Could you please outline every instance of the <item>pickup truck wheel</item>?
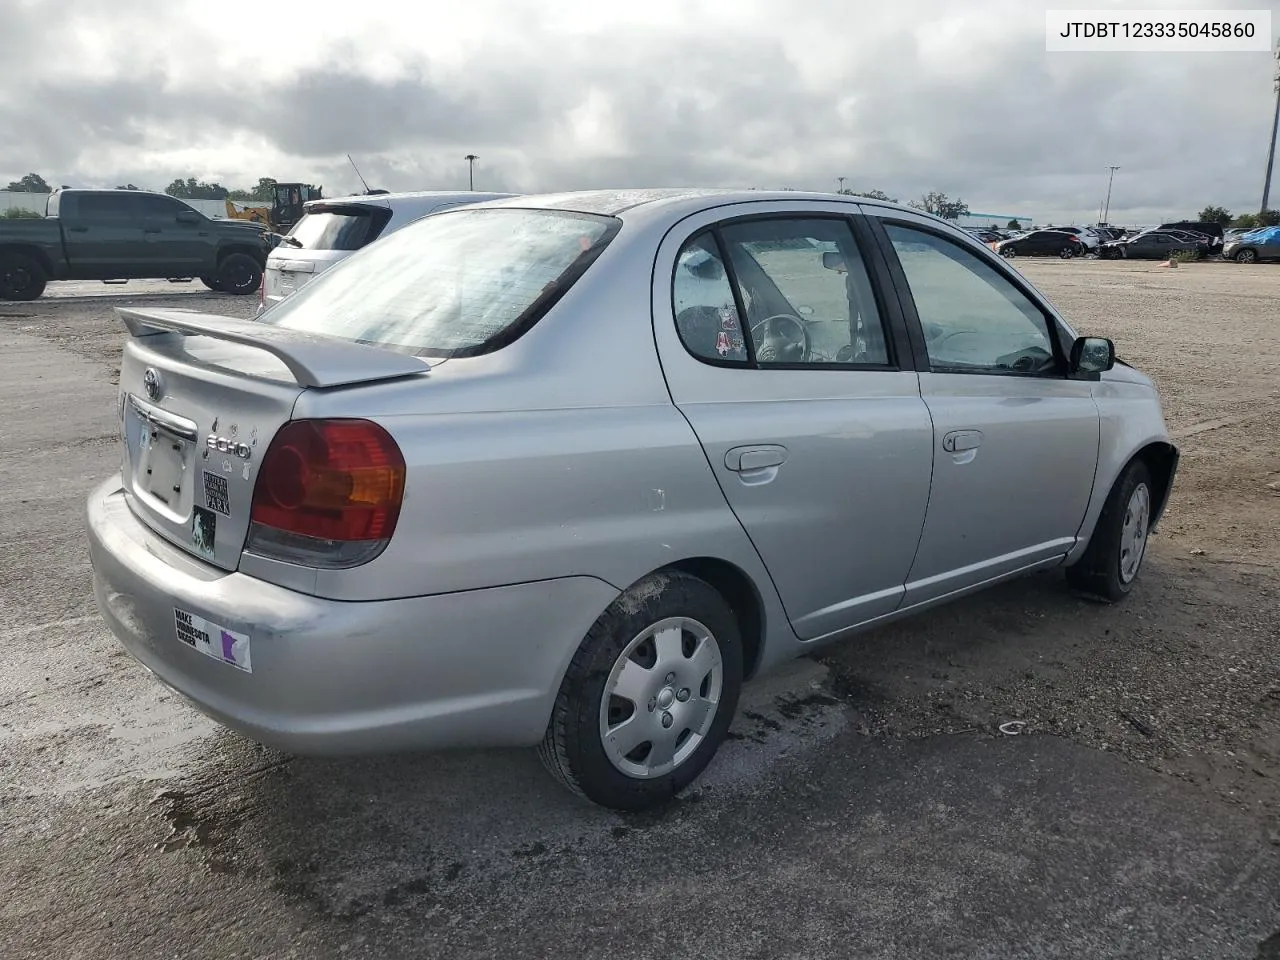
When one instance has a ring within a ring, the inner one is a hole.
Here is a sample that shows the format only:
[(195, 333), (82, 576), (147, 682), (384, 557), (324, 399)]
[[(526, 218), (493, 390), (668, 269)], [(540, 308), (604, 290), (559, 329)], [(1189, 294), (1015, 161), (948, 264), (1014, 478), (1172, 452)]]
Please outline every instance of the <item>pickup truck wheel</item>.
[(541, 759), (554, 777), (573, 792), (599, 805), (622, 811), (639, 811), (664, 805), (701, 774), (725, 738), (736, 707), (743, 674), (743, 651), (737, 620), (725, 599), (708, 583), (679, 571), (652, 574), (622, 594), (598, 619), (580, 645), (565, 674), (540, 749)]
[(32, 258), (19, 253), (0, 254), (0, 300), (23, 301), (30, 301), (38, 299), (46, 289), (47, 277), (41, 264)]
[(219, 290), (236, 295), (247, 295), (256, 292), (262, 281), (263, 274), (262, 267), (249, 255), (241, 253), (233, 253), (226, 256), (219, 264), (216, 278)]
[(210, 291), (219, 291), (220, 288), (215, 278), (207, 275), (199, 278), (202, 284), (204, 284)]

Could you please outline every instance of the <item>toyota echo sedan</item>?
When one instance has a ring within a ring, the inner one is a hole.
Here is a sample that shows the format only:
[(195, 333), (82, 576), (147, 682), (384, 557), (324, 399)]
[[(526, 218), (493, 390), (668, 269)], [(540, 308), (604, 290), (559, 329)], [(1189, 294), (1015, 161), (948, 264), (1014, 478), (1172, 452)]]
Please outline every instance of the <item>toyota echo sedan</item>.
[(97, 604), (129, 653), (203, 712), (254, 739), (300, 754), (537, 744), (551, 773), (577, 794), (618, 810), (660, 805), (698, 777), (724, 740), (744, 682), (831, 642), (1029, 572), (1062, 567), (1074, 588), (1115, 602), (1131, 591), (1178, 466), (1152, 380), (1117, 359), (1110, 340), (1080, 336), (1016, 270), (978, 241), (941, 220), (891, 203), (797, 192), (619, 191), (512, 198), (436, 213), (356, 253), (253, 322), (190, 312), (128, 309), (119, 396), (121, 472), (92, 493), (87, 514)]

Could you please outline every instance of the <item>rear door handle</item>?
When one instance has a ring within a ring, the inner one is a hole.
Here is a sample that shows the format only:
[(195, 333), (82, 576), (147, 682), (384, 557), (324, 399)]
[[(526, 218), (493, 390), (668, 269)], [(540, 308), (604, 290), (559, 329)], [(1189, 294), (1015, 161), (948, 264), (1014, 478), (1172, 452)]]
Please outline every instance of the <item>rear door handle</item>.
[(982, 432), (976, 430), (953, 431), (943, 437), (943, 449), (948, 452), (959, 452), (976, 449), (980, 446), (983, 438)]
[(65, 228), (68, 232), (81, 233), (88, 232), (88, 227), (84, 226), (74, 226)]
[(144, 228), (144, 233), (149, 234), (158, 234), (162, 232), (160, 228)]
[(725, 460), (726, 468), (734, 472), (746, 472), (780, 466), (787, 460), (787, 449), (780, 445), (759, 445), (732, 448), (726, 453)]

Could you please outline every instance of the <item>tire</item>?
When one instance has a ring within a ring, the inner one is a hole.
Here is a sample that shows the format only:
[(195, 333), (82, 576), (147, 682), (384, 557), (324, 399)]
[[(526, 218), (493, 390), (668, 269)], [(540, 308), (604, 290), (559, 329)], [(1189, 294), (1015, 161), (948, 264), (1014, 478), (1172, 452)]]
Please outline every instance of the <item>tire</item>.
[(252, 257), (243, 253), (230, 253), (219, 262), (216, 278), (219, 290), (235, 295), (248, 295), (256, 292), (262, 281), (263, 273), (262, 266)]
[(1059, 251), (1059, 256), (1063, 259), (1069, 259), (1073, 258), (1075, 254), (1073, 248), (1066, 246)]
[(1016, 246), (1009, 245), (1001, 250), (1001, 255), (1007, 258), (1014, 258), (1018, 255)]
[[(737, 621), (725, 599), (705, 581), (680, 572), (658, 572), (647, 577), (622, 594), (597, 620), (581, 643), (564, 676), (539, 753), (549, 772), (572, 792), (599, 805), (621, 811), (641, 811), (665, 805), (702, 773), (724, 740), (737, 705), (743, 674), (742, 642)], [(636, 736), (657, 735), (634, 741), (638, 746), (623, 756), (627, 741), (606, 743), (609, 728), (619, 732), (633, 719), (639, 723)], [(654, 761), (654, 753), (664, 742), (672, 752), (673, 768)], [(714, 701), (700, 721), (697, 707)], [(672, 630), (678, 630), (678, 646), (672, 646)], [(635, 699), (618, 693), (631, 687)], [(654, 632), (668, 639), (660, 646)], [(606, 701), (606, 688), (616, 691)]]
[(1257, 253), (1252, 249), (1247, 248), (1237, 251), (1234, 255), (1233, 259), (1238, 263), (1245, 264), (1249, 264), (1256, 263), (1257, 259)]
[(47, 275), (41, 264), (33, 258), (21, 253), (7, 253), (0, 256), (0, 300), (21, 301), (34, 301), (42, 295), (47, 285)]
[(1133, 460), (1116, 481), (1101, 512), (1088, 546), (1082, 558), (1066, 571), (1068, 582), (1075, 589), (1108, 602), (1116, 602), (1128, 595), (1140, 571), (1149, 539), (1149, 528), (1154, 499), (1150, 470), (1142, 460)]
[(204, 275), (199, 278), (202, 284), (204, 284), (209, 290), (217, 292), (221, 290), (215, 278), (211, 276)]

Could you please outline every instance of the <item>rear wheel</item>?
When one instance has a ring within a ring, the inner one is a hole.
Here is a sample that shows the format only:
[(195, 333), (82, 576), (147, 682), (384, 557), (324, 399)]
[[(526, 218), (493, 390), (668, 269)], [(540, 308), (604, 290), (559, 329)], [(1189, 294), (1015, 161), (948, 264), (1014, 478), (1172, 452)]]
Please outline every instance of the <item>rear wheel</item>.
[(1134, 460), (1115, 483), (1100, 515), (1085, 553), (1078, 563), (1066, 570), (1068, 582), (1076, 589), (1110, 602), (1118, 601), (1130, 592), (1145, 556), (1154, 504), (1150, 471), (1142, 460)]
[(705, 581), (677, 571), (651, 574), (624, 593), (600, 617), (583, 640), (564, 677), (539, 753), (548, 770), (568, 789), (602, 806), (636, 812), (666, 803), (701, 774), (725, 738), (737, 704), (743, 673), (742, 645), (736, 618), (723, 597)]
[(216, 279), (219, 290), (236, 295), (247, 295), (256, 292), (262, 281), (263, 272), (260, 264), (249, 255), (241, 253), (230, 253), (219, 264)]
[(47, 283), (47, 276), (41, 264), (33, 258), (21, 253), (0, 254), (0, 300), (23, 301), (37, 300), (45, 290)]
[(1075, 252), (1074, 248), (1068, 245), (1063, 247), (1059, 252), (1059, 256), (1064, 259), (1069, 259), (1075, 256)]

